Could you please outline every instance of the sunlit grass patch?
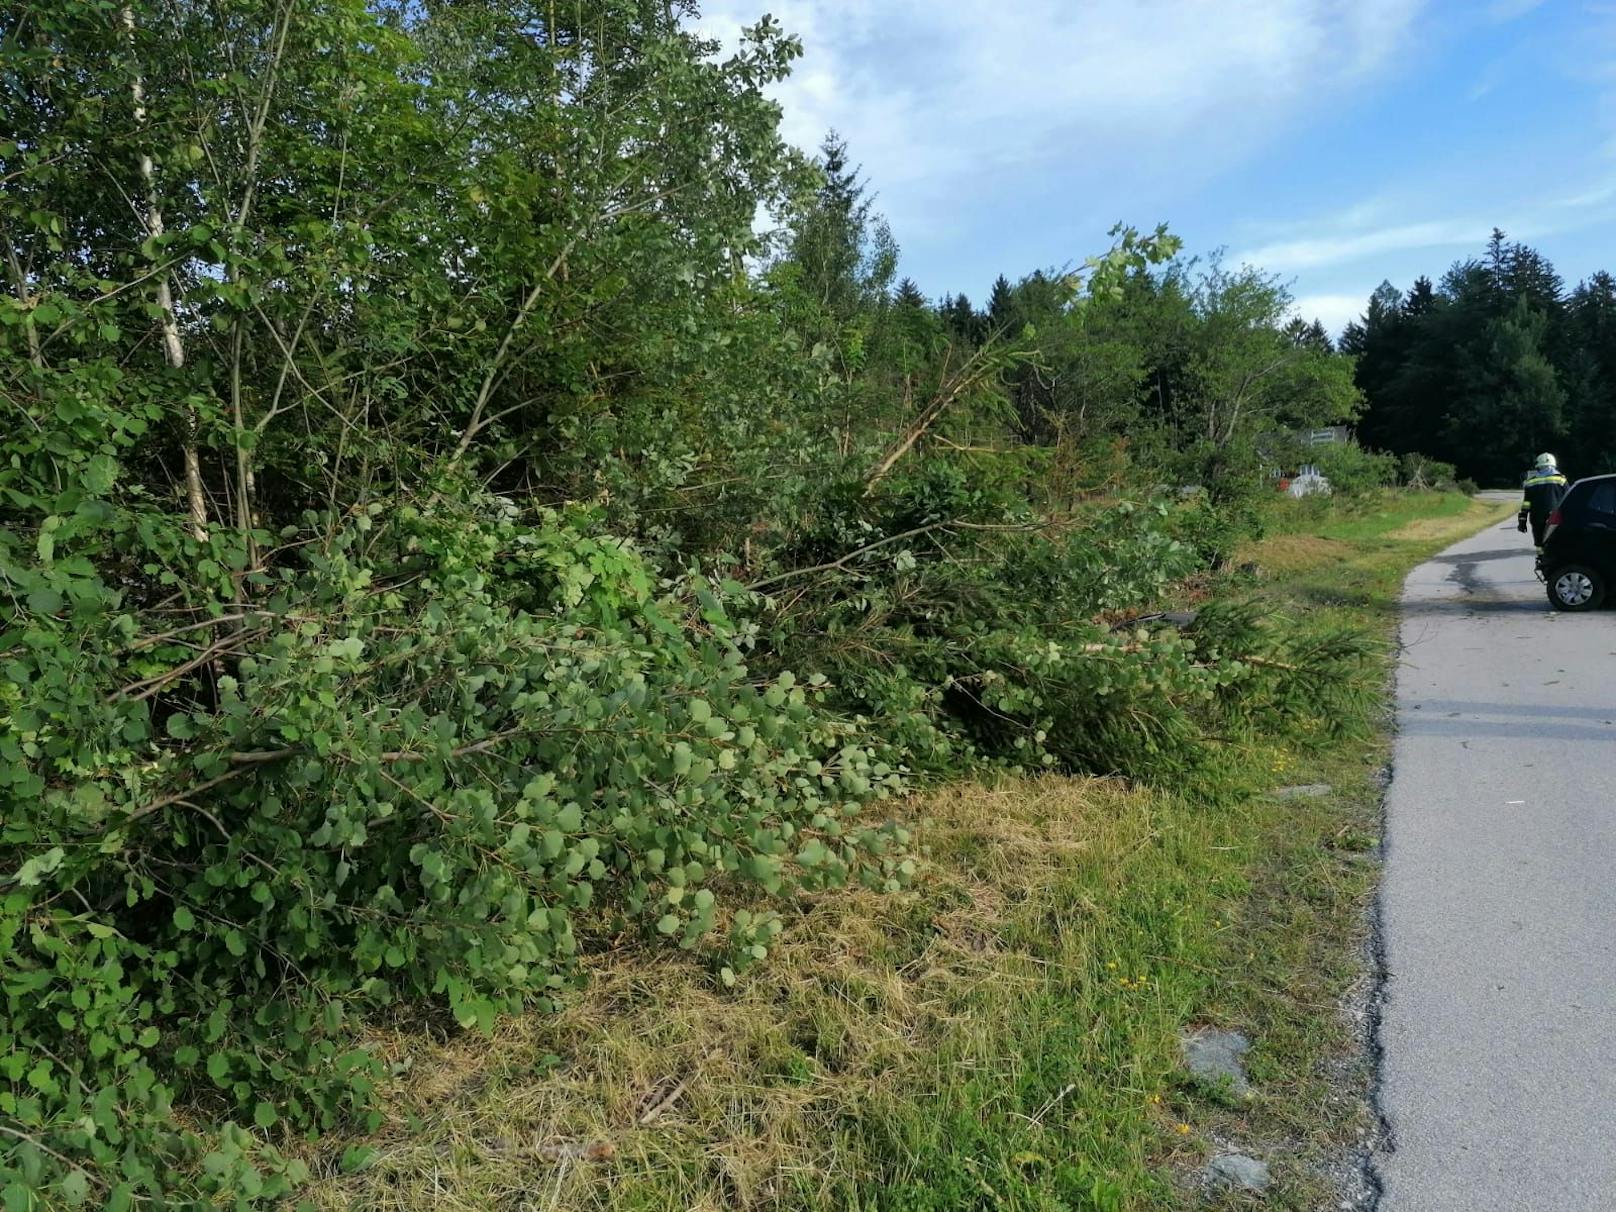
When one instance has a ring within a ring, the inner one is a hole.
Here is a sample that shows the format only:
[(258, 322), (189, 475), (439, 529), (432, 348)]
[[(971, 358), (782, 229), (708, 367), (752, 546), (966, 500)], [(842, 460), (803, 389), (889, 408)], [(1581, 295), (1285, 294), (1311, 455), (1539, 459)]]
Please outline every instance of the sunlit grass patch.
[(1195, 1147), (1171, 1113), (1177, 1029), (1203, 991), (1217, 936), (1215, 904), (1243, 884), (1226, 816), (1114, 781), (1055, 779), (952, 788), (912, 804), (928, 853), (919, 892), (888, 896), (855, 891), (801, 902), (777, 959), (726, 993), (698, 963), (627, 949), (596, 958), (588, 989), (560, 1015), (511, 1022), (494, 1037), (434, 1042), (406, 1033), (374, 1038), (373, 1046), (409, 1067), (369, 1164), (356, 1176), (329, 1179), (315, 1192), (323, 1207), (486, 1208), (524, 1198), (537, 1207), (953, 1207), (932, 1197), (992, 1190), (1016, 1207), (1058, 1207), (1080, 1189), (1122, 1207), (1161, 1189), (1151, 1170), (1164, 1151)]

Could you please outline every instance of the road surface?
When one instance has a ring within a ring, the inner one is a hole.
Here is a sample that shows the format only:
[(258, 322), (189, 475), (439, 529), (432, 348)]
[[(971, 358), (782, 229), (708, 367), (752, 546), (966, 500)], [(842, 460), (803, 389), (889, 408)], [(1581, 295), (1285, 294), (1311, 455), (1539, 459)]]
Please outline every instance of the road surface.
[(1490, 529), (1417, 569), (1406, 582), (1397, 704), (1399, 725), (1388, 805), (1382, 912), (1387, 980), (1380, 1035), (1383, 1050), (1381, 1098), (1392, 1141), (1376, 1163), (1383, 1189), (1380, 1212), (1611, 1212), (1616, 1209), (1616, 613), (1552, 615), (1533, 571), (1530, 541), (1510, 527)]

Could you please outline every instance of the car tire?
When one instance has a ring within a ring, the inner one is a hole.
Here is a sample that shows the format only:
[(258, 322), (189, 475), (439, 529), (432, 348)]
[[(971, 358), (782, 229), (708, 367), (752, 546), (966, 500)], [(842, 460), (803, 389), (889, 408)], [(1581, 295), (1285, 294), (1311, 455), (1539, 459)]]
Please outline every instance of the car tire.
[(1605, 599), (1607, 586), (1604, 576), (1597, 570), (1587, 565), (1567, 564), (1555, 567), (1546, 571), (1547, 593), (1550, 604), (1555, 610), (1569, 612), (1591, 611), (1600, 607)]

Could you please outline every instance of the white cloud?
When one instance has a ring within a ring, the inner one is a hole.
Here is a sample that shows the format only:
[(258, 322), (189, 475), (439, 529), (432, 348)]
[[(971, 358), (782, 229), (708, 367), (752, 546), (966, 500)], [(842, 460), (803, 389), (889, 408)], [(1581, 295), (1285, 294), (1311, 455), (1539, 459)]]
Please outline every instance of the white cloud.
[(1289, 313), (1310, 323), (1316, 319), (1334, 336), (1338, 336), (1348, 323), (1358, 318), (1365, 310), (1371, 289), (1367, 288), (1359, 293), (1324, 293), (1303, 295), (1294, 300)]
[(1286, 275), (1378, 259), (1400, 252), (1462, 248), (1479, 250), (1497, 225), (1515, 240), (1536, 240), (1607, 221), (1616, 205), (1616, 178), (1603, 177), (1567, 194), (1531, 196), (1520, 192), (1466, 212), (1441, 214), (1398, 223), (1385, 222), (1391, 215), (1430, 214), (1439, 208), (1405, 197), (1400, 200), (1381, 195), (1334, 213), (1289, 225), (1286, 237), (1239, 251), (1234, 260)]
[[(1354, 232), (1338, 232), (1272, 243), (1242, 252), (1236, 259), (1278, 273), (1293, 272), (1370, 258), (1394, 251), (1480, 244), (1490, 233), (1492, 224), (1484, 220), (1465, 218), (1436, 220)], [(1533, 234), (1511, 227), (1511, 231), (1524, 237)]]
[(1305, 111), (1382, 67), (1403, 48), (1425, 0), (1142, 0), (1074, 4), (1069, 0), (1001, 0), (996, 5), (933, 0), (710, 0), (698, 26), (726, 41), (767, 7), (807, 48), (796, 74), (778, 90), (787, 138), (810, 148), (833, 126), (849, 138), (854, 156), (868, 167), (900, 231), (913, 221), (935, 228), (952, 188), (964, 179), (992, 188), (1016, 169), (1049, 164), (1113, 163), (1121, 176), (1171, 169), (1179, 179), (1194, 175), (1191, 164), (1225, 166)]
[(1572, 209), (1580, 209), (1599, 206), (1616, 200), (1616, 180), (1611, 180), (1594, 186), (1577, 194), (1553, 200), (1552, 205), (1559, 208)]

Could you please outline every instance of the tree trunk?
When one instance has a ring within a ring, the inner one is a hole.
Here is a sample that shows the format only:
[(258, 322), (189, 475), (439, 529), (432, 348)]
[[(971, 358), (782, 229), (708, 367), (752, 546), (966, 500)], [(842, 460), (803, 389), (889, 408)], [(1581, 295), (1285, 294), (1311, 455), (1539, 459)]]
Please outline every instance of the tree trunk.
[[(202, 480), (197, 440), (199, 425), (195, 407), (187, 403), (184, 407), (182, 448), (187, 504), (194, 537), (201, 543), (208, 540), (208, 511)], [(159, 309), (165, 357), (170, 367), (177, 370), (185, 366), (185, 352), (175, 311), (169, 274), (166, 270), (156, 274), (155, 299)], [(149, 238), (156, 240), (164, 233), (151, 154), (143, 148), (138, 154), (139, 173), (145, 192), (144, 226)], [(138, 69), (130, 82), (136, 127), (144, 131), (146, 120), (143, 79)], [(132, 8), (125, 4), (121, 13), (132, 56), (135, 51), (135, 22)], [(154, 249), (153, 259), (160, 257), (160, 250)]]
[(32, 300), (23, 268), (18, 260), (15, 248), (9, 238), (5, 236), (5, 248), (8, 272), (16, 298), (23, 309), (23, 324), (29, 350), (30, 363), (37, 369), (43, 368), (43, 357), (36, 324), (32, 312)]

